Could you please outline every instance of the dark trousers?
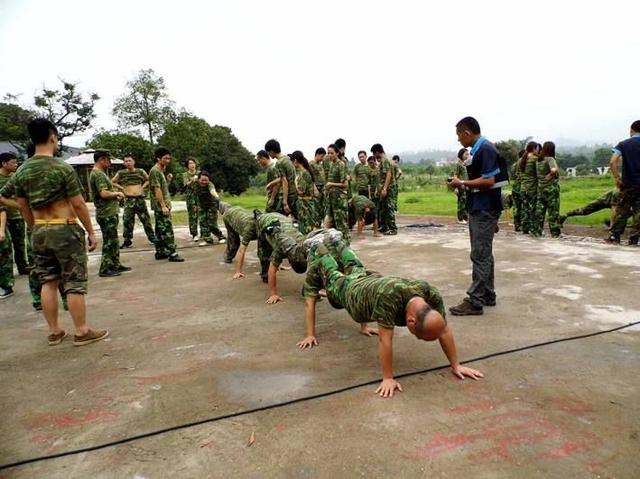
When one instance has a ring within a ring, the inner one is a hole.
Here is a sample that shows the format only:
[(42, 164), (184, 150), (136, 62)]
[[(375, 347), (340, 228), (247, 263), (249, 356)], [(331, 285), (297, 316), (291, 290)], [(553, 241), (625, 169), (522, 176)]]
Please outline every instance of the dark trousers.
[(495, 301), (494, 273), (494, 259), (492, 249), (496, 226), (500, 215), (500, 211), (484, 210), (469, 213), (469, 228), (471, 248), (470, 258), (472, 262), (472, 283), (467, 292), (470, 300), (475, 307), (482, 307), (485, 301)]
[(620, 196), (616, 210), (616, 215), (613, 223), (611, 227), (611, 232), (613, 236), (620, 238), (625, 230), (628, 218), (633, 217), (634, 221), (630, 234), (631, 238), (640, 236), (640, 186), (630, 186), (623, 188), (620, 192)]
[(10, 232), (11, 239), (13, 246), (13, 250), (15, 262), (20, 273), (26, 271), (27, 265), (26, 245), (25, 241), (26, 237), (26, 226), (24, 221), (21, 217), (17, 219), (9, 219), (7, 222), (7, 227)]

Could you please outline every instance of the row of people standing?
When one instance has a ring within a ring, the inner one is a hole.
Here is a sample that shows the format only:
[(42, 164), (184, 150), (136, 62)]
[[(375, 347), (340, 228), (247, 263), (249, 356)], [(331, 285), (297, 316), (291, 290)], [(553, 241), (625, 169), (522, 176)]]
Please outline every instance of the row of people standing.
[(511, 167), (512, 196), (514, 212), (514, 223), (515, 231), (538, 237), (542, 235), (546, 216), (551, 237), (559, 237), (561, 233), (559, 168), (555, 158), (555, 143), (548, 141), (541, 145), (536, 142), (530, 142), (526, 145), (526, 149), (520, 152), (518, 161)]

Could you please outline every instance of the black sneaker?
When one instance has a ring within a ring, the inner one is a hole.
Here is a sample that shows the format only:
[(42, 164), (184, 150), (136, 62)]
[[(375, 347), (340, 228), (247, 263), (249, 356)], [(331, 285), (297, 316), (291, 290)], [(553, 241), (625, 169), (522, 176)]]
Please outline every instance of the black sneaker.
[(120, 265), (117, 270), (117, 271), (122, 272), (128, 272), (132, 270), (132, 269), (133, 268), (121, 265)]
[(568, 216), (564, 215), (560, 215), (558, 218), (558, 222), (561, 228), (562, 226), (563, 228), (564, 224), (568, 218)]
[(171, 262), (184, 262), (185, 260), (176, 253), (170, 256), (169, 255), (168, 261)]
[(474, 306), (468, 298), (465, 298), (461, 303), (455, 306), (449, 308), (450, 313), (457, 316), (478, 315), (483, 315), (483, 308)]
[(225, 257), (224, 256), (223, 260), (225, 264), (232, 264), (233, 260), (234, 259), (232, 259)]
[(617, 236), (612, 234), (606, 239), (605, 240), (606, 243), (613, 244), (620, 244), (620, 237)]
[(392, 236), (397, 235), (397, 230), (388, 230), (382, 234), (388, 236)]
[(19, 275), (29, 275), (29, 269), (25, 268), (23, 268), (18, 270)]
[(628, 245), (631, 246), (637, 246), (639, 242), (640, 237), (638, 236), (630, 236), (629, 239)]
[(126, 248), (131, 248), (132, 246), (132, 241), (126, 239), (120, 247), (121, 249)]
[(492, 307), (497, 305), (495, 296), (494, 298), (490, 299), (482, 299), (483, 306), (488, 306)]
[(42, 304), (40, 303), (32, 303), (32, 305), (35, 311), (42, 311)]
[(120, 276), (121, 274), (121, 272), (117, 270), (107, 270), (103, 272), (101, 272), (99, 273), (99, 277), (113, 277)]
[(3, 300), (15, 294), (11, 286), (6, 288), (0, 288), (0, 300)]
[(155, 259), (158, 260), (163, 260), (169, 258), (169, 256), (165, 254), (157, 253), (155, 253)]

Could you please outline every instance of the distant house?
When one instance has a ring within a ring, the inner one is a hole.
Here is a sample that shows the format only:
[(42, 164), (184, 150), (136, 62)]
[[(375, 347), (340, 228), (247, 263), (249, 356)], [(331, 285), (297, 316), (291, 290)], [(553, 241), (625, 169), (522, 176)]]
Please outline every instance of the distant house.
[(610, 167), (606, 166), (604, 167), (597, 167), (596, 169), (599, 175), (602, 176), (608, 174), (610, 170)]
[[(87, 199), (91, 197), (91, 193), (89, 183), (89, 176), (94, 165), (93, 153), (96, 151), (92, 149), (83, 150), (80, 154), (65, 159), (65, 162), (72, 166), (76, 171), (79, 177), (84, 190), (84, 194)], [(113, 173), (122, 167), (123, 162), (121, 159), (113, 158), (111, 160)]]
[(577, 171), (575, 167), (568, 167), (567, 169), (566, 167), (566, 172), (567, 176), (574, 177), (576, 177)]
[[(61, 157), (65, 159), (76, 155), (80, 154), (83, 148), (71, 147), (66, 145), (61, 153)], [(19, 150), (13, 146), (10, 142), (6, 141), (2, 141), (0, 144), (0, 153), (10, 152), (14, 153), (19, 156), (21, 154)]]

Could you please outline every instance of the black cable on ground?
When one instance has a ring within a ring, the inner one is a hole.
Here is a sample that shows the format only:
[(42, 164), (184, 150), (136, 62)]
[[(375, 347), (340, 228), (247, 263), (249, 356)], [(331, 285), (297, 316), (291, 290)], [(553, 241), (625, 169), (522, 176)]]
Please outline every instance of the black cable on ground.
[[(228, 419), (281, 408), (300, 403), (332, 396), (363, 387), (377, 384), (381, 379), (376, 379), (359, 383), (325, 392), (251, 409), (240, 411), (182, 424), (123, 438), (121, 439), (92, 446), (49, 455), (26, 459), (6, 464), (0, 465), (0, 470), (21, 466), (68, 456), (80, 454), (113, 447), (143, 439), (179, 430)], [(626, 329), (640, 324), (640, 320), (606, 330), (547, 341), (493, 353), (462, 361), (461, 365), (480, 361), (559, 343), (589, 338)], [(405, 373), (395, 376), (396, 379), (400, 379), (446, 369), (450, 365), (444, 365)]]

